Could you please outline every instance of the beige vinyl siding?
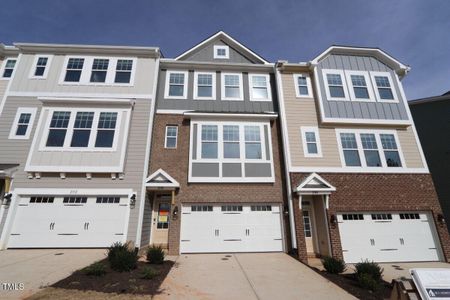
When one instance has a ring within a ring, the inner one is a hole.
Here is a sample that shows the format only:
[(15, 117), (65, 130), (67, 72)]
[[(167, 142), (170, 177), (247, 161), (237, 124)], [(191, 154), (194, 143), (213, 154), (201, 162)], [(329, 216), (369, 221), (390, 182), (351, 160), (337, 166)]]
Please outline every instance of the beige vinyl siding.
[[(42, 105), (42, 102), (32, 97), (8, 97), (4, 108), (4, 112), (0, 120), (0, 162), (5, 163), (20, 163), (19, 169), (15, 175), (12, 184), (12, 190), (16, 188), (61, 188), (74, 189), (81, 188), (104, 189), (109, 189), (113, 195), (115, 189), (132, 189), (136, 194), (136, 205), (131, 208), (128, 229), (128, 240), (135, 240), (138, 220), (143, 176), (145, 165), (147, 138), (149, 134), (148, 130), (151, 102), (149, 99), (136, 100), (133, 113), (131, 119), (125, 162), (125, 175), (123, 180), (116, 179), (112, 180), (110, 174), (94, 175), (91, 180), (86, 179), (85, 174), (66, 174), (67, 179), (61, 179), (58, 174), (41, 174), (41, 179), (28, 179), (27, 174), (24, 170), (24, 167), (35, 131)], [(30, 139), (26, 140), (9, 140), (8, 136), (18, 107), (37, 107), (38, 109)]]
[(304, 154), (300, 127), (305, 126), (318, 126), (318, 107), (315, 98), (297, 98), (295, 92), (294, 81), (292, 73), (282, 73), (284, 103), (286, 114), (286, 118), (291, 160), (292, 167), (342, 167), (335, 129), (340, 128), (367, 129), (375, 130), (378, 129), (393, 129), (397, 131), (398, 136), (407, 168), (423, 168), (424, 166), (414, 134), (411, 125), (407, 128), (398, 128), (363, 125), (343, 125), (336, 127), (329, 126), (323, 127), (319, 127), (319, 133), (323, 157), (318, 158), (314, 157), (305, 157)]
[[(133, 68), (136, 68), (134, 79), (134, 86), (95, 85), (69, 85), (59, 84), (61, 73), (66, 71), (64, 63), (66, 55), (54, 55), (50, 64), (47, 79), (29, 79), (30, 70), (35, 67), (34, 64), (35, 54), (23, 54), (17, 67), (16, 74), (10, 90), (14, 92), (58, 93), (77, 93), (81, 94), (86, 93), (100, 93), (109, 94), (113, 93), (124, 94), (152, 94), (153, 83), (154, 78), (155, 59), (149, 58), (138, 58)], [(97, 55), (100, 57), (113, 57), (115, 56)], [(73, 55), (81, 57), (84, 55)]]
[(424, 168), (424, 163), (421, 156), (419, 149), (419, 145), (417, 144), (415, 136), (413, 130), (410, 125), (406, 130), (397, 130), (400, 145), (405, 159), (406, 167), (411, 168)]

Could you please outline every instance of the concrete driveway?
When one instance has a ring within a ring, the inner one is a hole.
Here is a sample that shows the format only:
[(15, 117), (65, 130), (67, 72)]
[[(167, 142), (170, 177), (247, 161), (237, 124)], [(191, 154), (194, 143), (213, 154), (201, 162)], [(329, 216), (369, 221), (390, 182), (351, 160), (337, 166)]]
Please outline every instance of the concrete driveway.
[(155, 296), (153, 299), (255, 299), (331, 299), (355, 299), (353, 296), (286, 254), (282, 253), (262, 253), (260, 254), (205, 254), (183, 255), (177, 258), (176, 263), (161, 286), (162, 294)]
[[(10, 250), (0, 251), (0, 299), (19, 299), (27, 297), (38, 291), (39, 289), (52, 284), (68, 276), (74, 271), (90, 264), (98, 260), (105, 258), (105, 249), (27, 249), (25, 250)], [(15, 284), (23, 283), (24, 289), (20, 291), (6, 291), (4, 283)]]
[(450, 264), (442, 262), (418, 262), (414, 263), (380, 263), (380, 265), (384, 270), (383, 275), (383, 279), (388, 282), (392, 282), (393, 279), (397, 279), (403, 277), (411, 279), (409, 272), (410, 269), (417, 268), (450, 268)]

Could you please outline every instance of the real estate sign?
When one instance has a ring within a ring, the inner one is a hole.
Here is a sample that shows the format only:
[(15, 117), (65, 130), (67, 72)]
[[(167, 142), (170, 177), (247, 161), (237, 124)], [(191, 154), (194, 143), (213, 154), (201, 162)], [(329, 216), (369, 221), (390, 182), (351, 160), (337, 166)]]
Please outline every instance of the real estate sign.
[(411, 269), (410, 273), (418, 291), (422, 299), (440, 299), (438, 300), (450, 299), (450, 269), (438, 268), (434, 269), (428, 268), (426, 269)]

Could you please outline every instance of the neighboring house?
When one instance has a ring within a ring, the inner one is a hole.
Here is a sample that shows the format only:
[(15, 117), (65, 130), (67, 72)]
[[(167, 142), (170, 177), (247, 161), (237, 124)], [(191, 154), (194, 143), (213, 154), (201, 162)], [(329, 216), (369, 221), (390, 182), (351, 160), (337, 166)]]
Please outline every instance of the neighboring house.
[(423, 148), (438, 196), (441, 206), (443, 210), (447, 226), (450, 231), (450, 183), (449, 179), (450, 165), (450, 91), (440, 96), (420, 99), (409, 101), (410, 108)]
[(173, 59), (161, 59), (152, 147), (147, 185), (153, 210), (144, 214), (144, 227), (148, 229), (152, 220), (151, 244), (164, 244), (171, 254), (203, 252), (247, 252), (280, 251), (285, 250), (283, 191), (282, 154), (279, 133), (274, 66), (252, 51), (223, 32), (219, 32)]
[(295, 228), (294, 247), (298, 249), (299, 260), (306, 262), (308, 256), (329, 255), (342, 258), (350, 264), (366, 259), (382, 262), (397, 261), (446, 261), (450, 259), (449, 237), (440, 206), (400, 81), (410, 69), (380, 49), (332, 46), (310, 62), (297, 64), (280, 61), (277, 65), (277, 77), (283, 137), (287, 169), (291, 227)]
[(15, 48), (0, 53), (19, 53), (15, 66), (7, 60), (2, 69), (2, 75), (11, 74), (0, 108), (0, 166), (7, 164), (19, 165), (11, 176), (12, 182), (7, 188), (11, 192), (2, 200), (0, 230), (0, 248), (20, 248), (107, 247), (117, 241), (133, 241), (137, 246), (148, 245), (148, 231), (143, 233), (138, 221), (146, 203), (144, 182), (146, 178), (154, 102), (159, 59), (159, 49), (146, 47), (93, 46), (38, 44), (15, 44)]

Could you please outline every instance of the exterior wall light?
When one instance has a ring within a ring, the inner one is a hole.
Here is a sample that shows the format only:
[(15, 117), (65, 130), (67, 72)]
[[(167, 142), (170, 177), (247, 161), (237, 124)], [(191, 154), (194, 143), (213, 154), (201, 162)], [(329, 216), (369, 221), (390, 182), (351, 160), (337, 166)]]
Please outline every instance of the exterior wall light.
[(336, 224), (337, 223), (337, 219), (335, 215), (333, 213), (330, 217), (330, 223), (332, 224)]
[(136, 195), (134, 192), (130, 198), (130, 204), (131, 206), (135, 206), (136, 202)]
[(439, 223), (443, 224), (447, 223), (445, 221), (445, 219), (443, 215), (444, 214), (438, 214), (437, 217)]

